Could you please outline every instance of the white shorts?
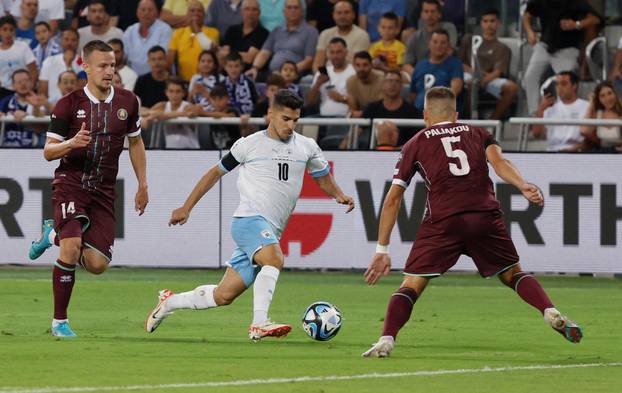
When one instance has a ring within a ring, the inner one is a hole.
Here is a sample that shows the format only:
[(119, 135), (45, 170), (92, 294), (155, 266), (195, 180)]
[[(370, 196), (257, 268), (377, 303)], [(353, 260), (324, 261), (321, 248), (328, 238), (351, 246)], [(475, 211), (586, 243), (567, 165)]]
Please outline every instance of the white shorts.
[[(488, 93), (492, 95), (497, 98), (500, 98), (503, 85), (509, 80), (505, 78), (496, 78), (488, 83), (488, 84), (482, 88)], [(467, 83), (471, 82), (473, 79), (473, 74), (468, 72), (464, 72), (464, 82)]]
[(508, 81), (508, 79), (504, 78), (496, 78), (484, 86), (484, 90), (488, 93), (496, 97), (496, 98), (500, 98), (501, 96), (502, 88)]

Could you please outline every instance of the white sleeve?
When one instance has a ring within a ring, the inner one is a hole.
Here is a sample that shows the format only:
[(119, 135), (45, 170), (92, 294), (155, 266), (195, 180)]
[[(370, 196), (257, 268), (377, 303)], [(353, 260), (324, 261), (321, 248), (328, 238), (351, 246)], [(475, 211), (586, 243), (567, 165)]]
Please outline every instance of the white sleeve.
[(36, 59), (33, 53), (31, 48), (26, 44), (25, 43), (22, 54), (25, 66), (34, 62), (36, 63)]
[(21, 17), (21, 11), (20, 7), (21, 5), (21, 1), (14, 1), (12, 4), (10, 10), (9, 8), (9, 12), (12, 16), (17, 17)]
[(246, 162), (247, 158), (248, 150), (248, 138), (242, 137), (235, 142), (231, 148), (230, 152), (235, 159), (241, 164)]
[(330, 172), (330, 168), (329, 164), (325, 158), (322, 151), (314, 140), (310, 139), (311, 151), (310, 157), (307, 162), (307, 170), (310, 175), (315, 178), (325, 176)]
[(65, 18), (65, 8), (64, 1), (62, 0), (55, 0), (52, 5), (52, 6), (49, 10), (49, 19), (52, 20), (64, 20)]
[(544, 110), (543, 114), (543, 118), (550, 118), (555, 117), (556, 113), (556, 110), (555, 105), (552, 106)]
[(42, 63), (39, 75), (39, 80), (48, 81), (49, 83), (50, 77), (51, 62), (50, 61), (51, 57), (47, 57)]

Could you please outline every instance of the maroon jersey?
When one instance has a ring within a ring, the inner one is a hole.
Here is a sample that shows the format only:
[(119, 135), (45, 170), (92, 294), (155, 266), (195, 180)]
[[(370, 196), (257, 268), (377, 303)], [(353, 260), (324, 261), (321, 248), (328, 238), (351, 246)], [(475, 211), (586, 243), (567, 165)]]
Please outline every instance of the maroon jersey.
[(435, 222), (452, 215), (469, 211), (485, 211), (496, 210), (501, 207), (495, 196), (492, 182), (488, 174), (488, 168), (485, 150), (489, 145), (497, 143), (486, 130), (464, 124), (447, 122), (437, 124), (418, 133), (404, 145), (394, 173), (393, 183), (406, 188), (417, 171), (424, 179), (428, 192), (424, 221)]
[(135, 95), (128, 90), (111, 88), (110, 94), (103, 102), (97, 99), (84, 87), (65, 96), (59, 100), (51, 116), (51, 124), (46, 136), (62, 141), (72, 138), (80, 130), (82, 123), (85, 123), (85, 129), (90, 131), (91, 141), (86, 148), (75, 149), (60, 160), (60, 166), (56, 169), (53, 184), (65, 184), (77, 186), (90, 191), (100, 191), (113, 199), (119, 159), (126, 135), (131, 137), (140, 136), (139, 104)]

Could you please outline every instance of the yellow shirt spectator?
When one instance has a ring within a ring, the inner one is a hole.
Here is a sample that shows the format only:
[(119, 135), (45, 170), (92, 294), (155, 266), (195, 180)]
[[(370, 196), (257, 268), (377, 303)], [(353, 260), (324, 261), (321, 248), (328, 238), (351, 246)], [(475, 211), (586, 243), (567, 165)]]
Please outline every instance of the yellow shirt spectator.
[(190, 27), (179, 28), (174, 31), (169, 44), (169, 50), (176, 52), (176, 58), (177, 72), (184, 80), (189, 81), (193, 75), (198, 72), (198, 68), (199, 56), (202, 50), (216, 48), (219, 42), (219, 31), (211, 27), (203, 26), (201, 33), (197, 34), (193, 33)]
[[(169, 11), (174, 15), (187, 15), (188, 5), (191, 0), (166, 0), (162, 8)], [(211, 1), (211, 0), (199, 0), (204, 6), (204, 8), (206, 11)]]
[(388, 46), (382, 39), (370, 45), (369, 52), (372, 58), (384, 57), (386, 63), (389, 68), (399, 68), (403, 64), (406, 47), (402, 42), (398, 40), (393, 40)]

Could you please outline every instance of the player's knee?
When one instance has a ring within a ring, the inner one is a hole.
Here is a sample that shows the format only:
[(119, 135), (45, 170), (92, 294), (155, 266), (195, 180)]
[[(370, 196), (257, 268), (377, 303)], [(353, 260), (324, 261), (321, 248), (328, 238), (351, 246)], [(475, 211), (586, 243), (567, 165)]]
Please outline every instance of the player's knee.
[(108, 265), (106, 264), (94, 264), (96, 265), (89, 266), (88, 269), (89, 272), (96, 275), (99, 275), (103, 273), (107, 270)]
[(230, 305), (234, 301), (236, 297), (232, 294), (225, 291), (218, 290), (218, 287), (214, 292), (214, 300), (218, 306), (223, 306)]
[(274, 259), (269, 263), (266, 265), (272, 266), (278, 269), (278, 270), (282, 270), (284, 265), (284, 258), (282, 254), (281, 253), (278, 255), (276, 255)]
[(97, 275), (104, 273), (108, 269), (109, 261), (105, 258), (101, 256), (92, 254), (85, 250), (83, 257), (82, 264), (88, 272)]
[(414, 290), (417, 294), (419, 296), (422, 294), (426, 287), (429, 280), (427, 277), (413, 276), (405, 276), (399, 288), (409, 288)]
[(518, 265), (513, 266), (500, 274), (498, 276), (500, 280), (503, 284), (512, 288), (512, 284), (514, 275), (515, 275), (522, 272), (520, 265), (516, 264)]
[(258, 264), (262, 266), (272, 266), (282, 271), (284, 264), (284, 257), (280, 247), (272, 245), (273, 246), (263, 248), (255, 255), (254, 260)]

